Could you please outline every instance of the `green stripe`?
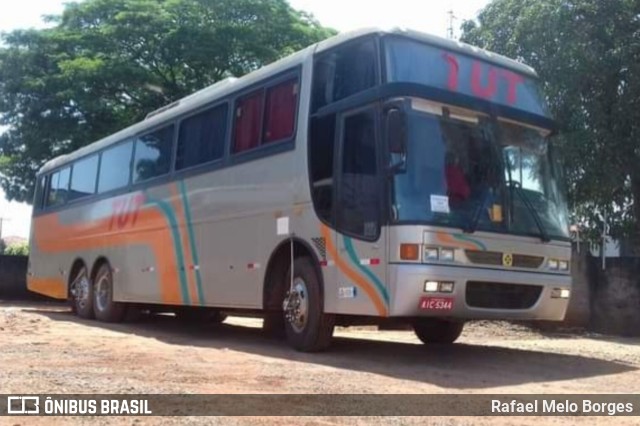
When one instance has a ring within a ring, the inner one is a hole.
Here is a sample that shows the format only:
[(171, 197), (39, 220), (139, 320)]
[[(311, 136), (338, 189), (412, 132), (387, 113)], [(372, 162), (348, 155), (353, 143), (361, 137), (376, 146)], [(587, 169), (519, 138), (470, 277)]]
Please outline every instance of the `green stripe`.
[[(195, 234), (193, 230), (191, 213), (185, 184), (182, 179), (179, 184), (186, 219), (191, 252), (193, 259), (195, 265), (199, 265), (199, 259), (195, 239)], [(200, 305), (204, 305), (204, 299), (200, 269), (195, 269), (198, 297)]]
[(483, 242), (473, 238), (467, 236), (463, 234), (452, 234), (453, 237), (458, 240), (463, 241), (469, 242), (474, 244), (482, 250), (486, 252), (487, 248), (486, 246)]
[(384, 299), (387, 304), (389, 303), (389, 297), (385, 287), (381, 281), (378, 278), (371, 270), (360, 263), (360, 260), (355, 251), (351, 238), (344, 236), (344, 243), (350, 258), (352, 262), (358, 269), (372, 280), (378, 290), (382, 295)]
[(178, 264), (180, 284), (182, 299), (187, 305), (191, 304), (186, 279), (184, 258), (176, 216), (169, 203), (161, 200), (155, 200), (147, 196), (148, 203), (152, 205), (156, 205), (162, 212), (169, 223)]

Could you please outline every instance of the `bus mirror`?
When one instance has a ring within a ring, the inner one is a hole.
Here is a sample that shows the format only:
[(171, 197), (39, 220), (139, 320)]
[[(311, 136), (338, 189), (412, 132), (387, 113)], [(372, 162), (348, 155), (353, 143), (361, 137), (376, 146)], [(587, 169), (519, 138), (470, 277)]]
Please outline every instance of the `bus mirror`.
[(386, 140), (391, 156), (391, 164), (390, 169), (393, 174), (403, 172), (406, 164), (407, 137), (406, 126), (406, 116), (403, 111), (397, 108), (392, 108), (387, 111), (386, 118)]
[(386, 117), (387, 141), (391, 154), (399, 154), (403, 156), (406, 154), (406, 130), (405, 115), (399, 108), (392, 108), (387, 113)]

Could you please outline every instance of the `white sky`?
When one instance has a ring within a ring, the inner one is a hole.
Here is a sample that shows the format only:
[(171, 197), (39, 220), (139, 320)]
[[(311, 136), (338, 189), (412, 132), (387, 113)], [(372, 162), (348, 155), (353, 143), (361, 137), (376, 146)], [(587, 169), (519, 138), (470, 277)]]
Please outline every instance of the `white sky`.
[[(463, 19), (473, 18), (481, 8), (488, 4), (489, 0), (354, 0), (289, 0), (294, 8), (310, 12), (324, 25), (343, 31), (372, 26), (383, 27), (397, 26), (410, 28), (439, 35), (446, 36), (449, 19), (448, 11), (452, 10), (458, 19), (453, 23), (458, 36), (458, 28)], [(67, 0), (20, 0), (13, 2), (1, 0), (3, 4), (0, 16), (0, 31), (4, 32), (20, 28), (40, 27), (44, 25), (41, 19), (42, 15), (59, 14)], [(15, 236), (28, 237), (29, 232), (31, 209), (28, 205), (6, 201), (0, 188), (0, 217), (9, 219), (3, 226), (2, 236)]]

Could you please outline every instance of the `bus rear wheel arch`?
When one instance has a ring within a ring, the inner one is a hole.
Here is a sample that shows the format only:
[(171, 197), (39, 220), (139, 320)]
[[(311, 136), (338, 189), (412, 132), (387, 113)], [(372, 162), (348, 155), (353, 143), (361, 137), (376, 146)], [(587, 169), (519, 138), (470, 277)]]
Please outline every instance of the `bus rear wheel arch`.
[(415, 320), (412, 325), (416, 335), (424, 344), (452, 344), (458, 339), (462, 332), (464, 327), (464, 321), (456, 321), (437, 318), (421, 318)]
[(93, 308), (95, 318), (101, 321), (108, 322), (120, 322), (124, 319), (126, 312), (126, 304), (119, 302), (115, 302), (113, 299), (114, 288), (113, 271), (107, 260), (99, 260), (96, 264), (94, 271), (92, 282)]

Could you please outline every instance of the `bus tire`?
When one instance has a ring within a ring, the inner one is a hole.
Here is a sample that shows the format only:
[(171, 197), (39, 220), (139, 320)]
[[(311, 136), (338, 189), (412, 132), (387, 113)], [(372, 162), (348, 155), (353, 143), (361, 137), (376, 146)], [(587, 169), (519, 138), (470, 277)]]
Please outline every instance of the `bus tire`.
[(70, 292), (70, 300), (72, 308), (72, 312), (82, 319), (94, 319), (93, 302), (93, 287), (86, 268), (82, 267), (77, 273), (72, 282)]
[[(294, 261), (294, 295), (289, 298), (289, 307), (284, 311), (285, 319), (285, 330), (288, 343), (295, 349), (302, 352), (317, 352), (327, 349), (331, 342), (335, 324), (335, 316), (324, 313), (321, 287), (319, 279), (311, 259), (307, 257), (300, 257)], [(290, 269), (286, 277), (290, 277)]]
[(267, 312), (264, 317), (263, 322), (263, 331), (268, 335), (274, 338), (278, 339), (282, 339), (286, 338), (285, 323), (284, 315), (282, 311), (277, 312)]
[(432, 343), (441, 344), (451, 344), (455, 342), (461, 334), (465, 323), (461, 321), (453, 321), (434, 318), (424, 318), (418, 320), (413, 323), (413, 328), (416, 335), (423, 343), (428, 344)]
[(109, 264), (103, 263), (99, 268), (95, 276), (93, 288), (93, 305), (95, 317), (99, 320), (105, 322), (122, 322), (126, 313), (126, 304), (113, 301), (113, 276)]

